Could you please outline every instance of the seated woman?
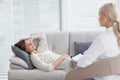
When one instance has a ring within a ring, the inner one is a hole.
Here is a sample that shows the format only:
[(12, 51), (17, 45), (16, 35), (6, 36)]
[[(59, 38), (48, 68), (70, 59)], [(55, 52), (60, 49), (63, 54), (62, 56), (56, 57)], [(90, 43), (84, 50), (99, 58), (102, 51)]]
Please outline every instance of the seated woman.
[[(100, 35), (94, 40), (92, 44), (87, 51), (85, 51), (83, 56), (80, 58), (78, 60), (77, 66), (80, 67), (84, 68), (90, 65), (96, 61), (100, 60), (105, 58), (112, 57), (116, 56), (120, 54), (120, 24), (118, 20), (118, 15), (116, 7), (113, 3), (108, 3), (106, 4), (105, 4), (100, 8), (99, 13), (99, 21), (100, 25), (106, 28), (106, 31)], [(110, 76), (106, 76), (96, 77), (95, 80), (120, 80), (120, 75), (108, 75)]]
[[(31, 59), (34, 66), (39, 69), (42, 70), (47, 71), (51, 71), (55, 69), (65, 69), (65, 70), (69, 68), (70, 56), (69, 56), (66, 54), (61, 54), (63, 55), (57, 54), (49, 50), (48, 47), (46, 36), (46, 35), (42, 33), (40, 34), (33, 35), (28, 38), (21, 40), (17, 43), (14, 45), (16, 46), (30, 54)], [(33, 43), (33, 39), (37, 39), (39, 40), (39, 44), (37, 50)], [(79, 54), (77, 57), (80, 56)]]

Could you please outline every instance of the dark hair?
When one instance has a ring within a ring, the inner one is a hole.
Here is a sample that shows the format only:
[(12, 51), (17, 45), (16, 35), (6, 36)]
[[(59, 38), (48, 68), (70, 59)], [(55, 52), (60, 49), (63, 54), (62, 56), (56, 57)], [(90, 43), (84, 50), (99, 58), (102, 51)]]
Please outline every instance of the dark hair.
[(14, 45), (22, 50), (26, 51), (25, 44), (25, 40), (23, 39), (21, 40)]

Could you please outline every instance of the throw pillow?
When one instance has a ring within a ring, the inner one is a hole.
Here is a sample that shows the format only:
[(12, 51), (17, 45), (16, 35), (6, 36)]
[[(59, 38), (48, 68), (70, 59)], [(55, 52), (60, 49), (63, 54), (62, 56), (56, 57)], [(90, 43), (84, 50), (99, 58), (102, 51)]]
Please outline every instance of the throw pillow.
[(75, 41), (74, 44), (75, 51), (75, 55), (79, 54), (79, 53), (83, 55), (84, 54), (84, 50), (85, 52), (90, 46), (92, 42), (79, 42)]
[(12, 64), (15, 64), (25, 68), (28, 69), (28, 66), (26, 62), (22, 59), (16, 56), (12, 56), (9, 60)]
[(28, 69), (34, 69), (35, 68), (33, 64), (32, 63), (31, 58), (30, 60), (30, 55), (26, 52), (22, 50), (15, 46), (12, 46), (12, 51), (14, 52), (15, 56), (16, 56), (22, 59), (27, 63), (28, 67)]

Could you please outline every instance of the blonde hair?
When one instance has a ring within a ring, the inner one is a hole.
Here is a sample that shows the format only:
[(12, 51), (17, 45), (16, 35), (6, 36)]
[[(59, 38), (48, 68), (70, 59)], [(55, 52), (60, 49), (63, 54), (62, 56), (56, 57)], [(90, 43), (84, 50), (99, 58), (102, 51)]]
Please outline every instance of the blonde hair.
[(118, 44), (120, 47), (120, 22), (118, 20), (118, 14), (117, 9), (115, 5), (116, 4), (110, 3), (106, 3), (108, 4), (105, 4), (100, 8), (99, 13), (103, 15), (105, 15), (107, 12), (109, 19), (109, 20), (113, 25), (113, 30), (115, 34), (117, 37)]

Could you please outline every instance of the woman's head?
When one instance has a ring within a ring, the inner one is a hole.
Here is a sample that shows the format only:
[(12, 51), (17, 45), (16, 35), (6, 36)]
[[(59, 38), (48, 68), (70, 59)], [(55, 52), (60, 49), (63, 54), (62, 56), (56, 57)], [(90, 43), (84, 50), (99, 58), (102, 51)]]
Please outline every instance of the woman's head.
[(27, 39), (23, 39), (16, 43), (15, 46), (16, 46), (25, 51), (29, 53), (33, 53), (31, 52), (35, 51), (35, 47), (32, 42), (30, 38), (25, 38)]
[(113, 27), (113, 30), (115, 34), (117, 37), (118, 44), (120, 47), (120, 24), (118, 20), (118, 14), (117, 9), (115, 5), (116, 4), (110, 3), (106, 3), (108, 4), (105, 4), (100, 8), (99, 13), (99, 21), (101, 26), (105, 26), (106, 28), (111, 27)]
[(114, 21), (118, 19), (118, 14), (115, 4), (111, 3), (106, 3), (108, 4), (104, 4), (99, 10), (99, 21), (101, 26), (105, 26), (106, 28), (112, 26)]

